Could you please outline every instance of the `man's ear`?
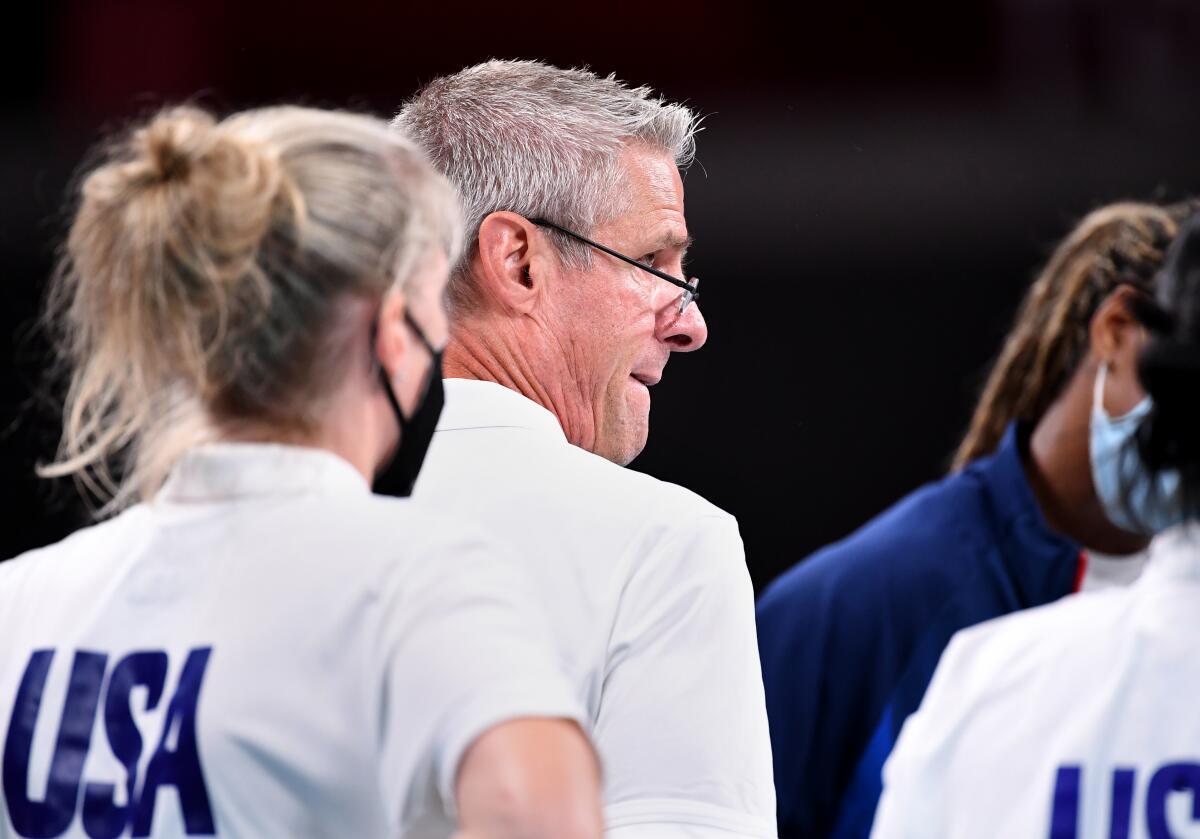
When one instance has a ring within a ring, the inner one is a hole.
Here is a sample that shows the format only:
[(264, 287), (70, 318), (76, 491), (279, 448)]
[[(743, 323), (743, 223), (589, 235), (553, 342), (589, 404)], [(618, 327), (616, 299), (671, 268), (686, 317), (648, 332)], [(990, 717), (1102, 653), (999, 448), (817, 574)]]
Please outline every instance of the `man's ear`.
[(479, 291), (486, 297), (495, 301), (507, 310), (525, 313), (533, 309), (544, 290), (545, 272), (552, 263), (546, 259), (548, 244), (546, 239), (534, 225), (521, 215), (504, 210), (487, 215), (480, 224), (477, 253), (473, 258), (472, 272)]
[(1144, 328), (1134, 315), (1131, 301), (1139, 292), (1130, 286), (1122, 285), (1112, 291), (1101, 303), (1092, 318), (1089, 327), (1090, 349), (1094, 357), (1113, 366), (1134, 358), (1144, 339)]
[(392, 290), (385, 294), (375, 326), (373, 352), (390, 380), (394, 380), (409, 349), (409, 336), (405, 327), (404, 316), (406, 308), (406, 299), (400, 290)]

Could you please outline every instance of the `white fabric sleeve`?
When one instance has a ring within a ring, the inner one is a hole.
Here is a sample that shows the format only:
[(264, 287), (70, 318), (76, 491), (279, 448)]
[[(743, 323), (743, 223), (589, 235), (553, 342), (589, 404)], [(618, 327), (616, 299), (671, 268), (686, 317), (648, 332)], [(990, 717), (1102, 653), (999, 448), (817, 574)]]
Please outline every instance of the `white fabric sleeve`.
[(883, 789), (871, 833), (872, 839), (926, 839), (948, 835), (947, 808), (956, 802), (949, 800), (953, 751), (955, 736), (969, 702), (964, 703), (964, 684), (960, 676), (962, 664), (970, 660), (972, 654), (969, 644), (961, 632), (953, 637), (942, 656), (919, 709), (905, 721), (895, 746), (883, 768)]
[(769, 737), (755, 631), (753, 592), (735, 519), (725, 515), (703, 515), (673, 529), (640, 563), (622, 595), (609, 648), (609, 666), (593, 738), (605, 765), (606, 791), (605, 817), (610, 839), (693, 837), (776, 837), (775, 804)]
[(422, 548), (415, 562), (401, 563), (383, 596), (381, 631), (383, 668), (381, 789), (390, 812), (401, 829), (436, 808), (452, 819), (456, 776), (461, 757), (476, 738), (496, 724), (519, 718), (562, 718), (576, 721), (585, 729), (586, 711), (553, 656), (549, 633), (519, 567), (492, 544), (479, 541), (445, 541)]

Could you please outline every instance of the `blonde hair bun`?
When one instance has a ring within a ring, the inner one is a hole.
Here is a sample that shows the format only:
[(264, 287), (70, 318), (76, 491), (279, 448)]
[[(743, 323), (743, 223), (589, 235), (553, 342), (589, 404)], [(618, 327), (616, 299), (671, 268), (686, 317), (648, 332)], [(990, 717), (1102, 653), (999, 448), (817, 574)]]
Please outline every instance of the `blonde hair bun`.
[[(336, 340), (342, 300), (381, 298), (392, 287), (405, 284), (428, 247), (440, 244), (454, 260), (462, 240), (462, 219), (454, 191), (416, 148), (375, 117), (286, 106), (247, 111), (219, 121), (197, 106), (178, 106), (163, 111), (109, 145), (103, 161), (84, 178), (64, 257), (52, 287), (48, 319), (71, 377), (58, 460), (40, 471), (45, 476), (74, 475), (113, 512), (136, 497), (151, 498), (180, 452), (223, 428), (256, 424), (279, 432), (312, 433), (343, 373), (345, 340)], [(119, 478), (108, 469), (113, 460), (119, 467)]]
[(132, 145), (142, 153), (150, 176), (158, 182), (165, 183), (174, 180), (185, 181), (192, 170), (194, 161), (202, 156), (213, 145), (216, 122), (208, 113), (193, 107), (178, 107), (159, 114), (148, 125), (134, 132)]

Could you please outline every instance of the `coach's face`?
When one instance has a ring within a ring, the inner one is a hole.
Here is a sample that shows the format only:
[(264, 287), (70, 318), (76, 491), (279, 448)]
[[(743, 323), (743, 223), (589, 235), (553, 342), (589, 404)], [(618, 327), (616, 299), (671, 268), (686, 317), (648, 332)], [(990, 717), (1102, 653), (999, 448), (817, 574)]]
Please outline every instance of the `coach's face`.
[[(657, 277), (592, 248), (590, 266), (584, 270), (566, 269), (560, 285), (564, 349), (569, 356), (570, 389), (578, 403), (572, 413), (591, 426), (574, 435), (573, 441), (614, 462), (627, 465), (646, 445), (652, 387), (659, 382), (671, 353), (698, 350), (707, 339), (707, 328), (697, 302), (679, 312), (682, 290)], [(593, 240), (678, 278), (684, 278), (683, 261), (689, 240), (684, 213), (684, 191), (679, 173), (671, 154), (639, 145), (626, 148), (621, 159), (629, 199), (626, 213), (588, 232)]]

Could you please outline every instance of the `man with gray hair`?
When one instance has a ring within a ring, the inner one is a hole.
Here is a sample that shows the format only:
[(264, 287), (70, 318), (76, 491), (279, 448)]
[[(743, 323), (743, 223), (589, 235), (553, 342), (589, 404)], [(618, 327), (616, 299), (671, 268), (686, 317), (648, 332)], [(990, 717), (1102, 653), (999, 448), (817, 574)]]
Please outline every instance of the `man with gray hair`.
[(708, 338), (693, 279), (686, 279), (682, 264), (689, 242), (680, 172), (693, 158), (696, 117), (689, 109), (584, 70), (563, 70), (535, 62), (491, 61), (433, 81), (402, 109), (394, 124), (418, 144), (461, 191), (467, 222), (467, 250), (450, 279), (451, 337), (445, 355), (447, 405), (415, 492), (417, 501), (474, 516), (519, 549), (550, 617), (561, 662), (590, 712), (591, 733), (605, 766), (607, 827), (614, 837), (776, 837), (771, 758), (753, 616), (753, 595), (735, 518), (680, 487), (622, 468), (641, 452), (647, 438), (651, 388), (659, 381), (671, 353), (698, 350)]

